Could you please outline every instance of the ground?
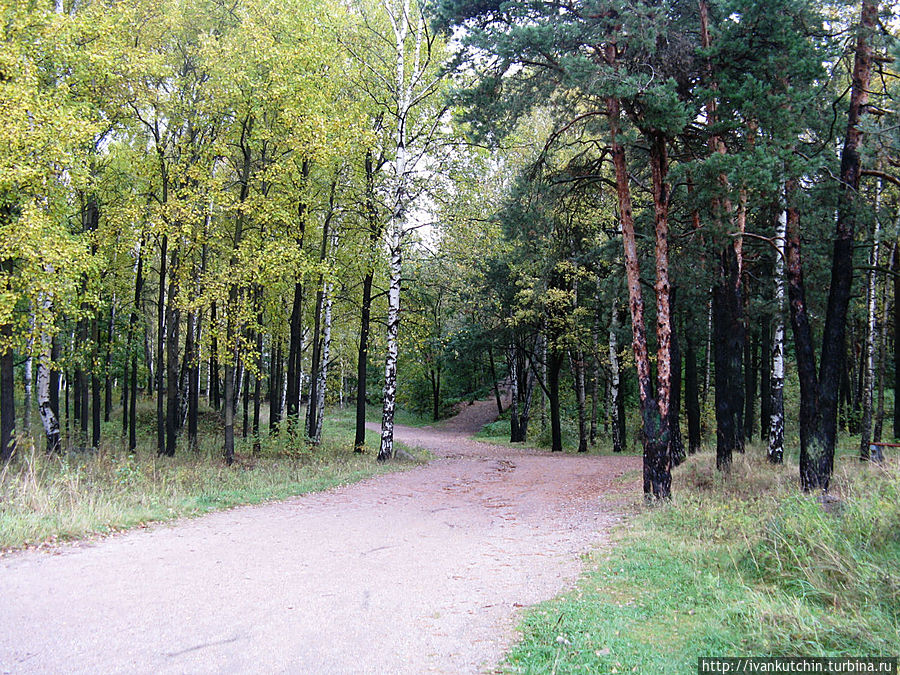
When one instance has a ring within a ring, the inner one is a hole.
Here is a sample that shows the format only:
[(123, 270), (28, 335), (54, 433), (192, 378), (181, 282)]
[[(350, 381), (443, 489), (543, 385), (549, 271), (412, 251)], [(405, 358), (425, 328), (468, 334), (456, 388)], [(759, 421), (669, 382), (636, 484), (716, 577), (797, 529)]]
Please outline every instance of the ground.
[(552, 597), (571, 584), (580, 571), (582, 553), (599, 544), (621, 516), (626, 495), (636, 495), (639, 458), (559, 455), (477, 443), (469, 436), (497, 414), (491, 402), (477, 402), (443, 425), (421, 428), (397, 427), (395, 434), (404, 444), (428, 449), (436, 458), (426, 465), (325, 492), (259, 506), (239, 508), (89, 543), (15, 554), (0, 561), (3, 630), (0, 634), (0, 672), (131, 672), (474, 673), (494, 670), (513, 640), (521, 608)]

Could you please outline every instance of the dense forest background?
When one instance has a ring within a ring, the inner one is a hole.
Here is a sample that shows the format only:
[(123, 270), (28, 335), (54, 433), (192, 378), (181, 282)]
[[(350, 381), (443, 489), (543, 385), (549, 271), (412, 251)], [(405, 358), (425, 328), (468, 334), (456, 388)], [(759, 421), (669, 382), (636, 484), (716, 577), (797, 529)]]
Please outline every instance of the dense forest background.
[(722, 471), (757, 437), (773, 463), (797, 459), (804, 489), (828, 488), (837, 447), (868, 460), (873, 443), (900, 436), (900, 407), (893, 405), (900, 364), (893, 350), (900, 326), (897, 298), (900, 177), (896, 7), (889, 3), (731, 0), (521, 2), (399, 0), (335, 2), (232, 0), (74, 1), (2, 3), (0, 70), (0, 411), (4, 460), (34, 443), (53, 453), (106, 446), (133, 452), (144, 442), (162, 456), (194, 452), (206, 418), (229, 465), (237, 452), (260, 452), (270, 440), (316, 446), (327, 407), (357, 407), (355, 449), (364, 451), (367, 404), (381, 409), (380, 460), (392, 457), (396, 406), (439, 419), (461, 402), (494, 395), (510, 440), (584, 451), (598, 444), (618, 452), (642, 447), (645, 494), (668, 497), (672, 467), (707, 443)]

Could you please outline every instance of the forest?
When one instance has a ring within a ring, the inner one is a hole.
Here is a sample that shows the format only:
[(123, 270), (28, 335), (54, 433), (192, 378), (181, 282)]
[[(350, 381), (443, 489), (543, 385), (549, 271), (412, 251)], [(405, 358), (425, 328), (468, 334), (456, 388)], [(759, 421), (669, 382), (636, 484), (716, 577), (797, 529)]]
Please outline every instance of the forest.
[(0, 633), (0, 669), (18, 672), (64, 671), (695, 673), (700, 655), (893, 657), (900, 642), (900, 356), (900, 4), (886, 0), (0, 0), (0, 596), (8, 630)]
[(883, 443), (900, 435), (900, 407), (893, 404), (900, 363), (894, 353), (900, 310), (896, 302), (900, 184), (896, 8), (888, 3), (792, 0), (506, 2), (459, 0), (265, 3), (254, 0), (4, 2), (0, 70), (3, 110), (0, 186), (0, 362), (3, 459), (8, 460), (32, 444), (51, 454), (108, 447), (134, 452), (142, 439), (168, 458), (197, 449), (199, 420), (211, 418), (226, 465), (276, 439), (314, 449), (329, 409), (356, 407), (354, 448), (364, 453), (367, 405), (381, 410), (377, 459), (391, 459), (397, 407), (440, 419), (459, 402), (495, 395), (510, 442), (533, 442), (554, 450), (641, 447), (645, 495), (669, 498), (672, 470), (688, 455), (714, 445), (716, 467), (727, 473), (734, 454), (759, 437), (771, 462), (797, 461), (802, 490), (828, 490), (837, 446), (853, 444), (860, 459), (880, 459)]

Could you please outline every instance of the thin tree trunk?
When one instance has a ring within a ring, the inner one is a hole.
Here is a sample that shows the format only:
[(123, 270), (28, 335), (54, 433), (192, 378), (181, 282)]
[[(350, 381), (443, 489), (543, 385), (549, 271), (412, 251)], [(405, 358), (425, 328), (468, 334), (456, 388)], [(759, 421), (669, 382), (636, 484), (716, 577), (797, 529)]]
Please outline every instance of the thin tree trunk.
[[(878, 398), (873, 433), (873, 441), (882, 442), (883, 426), (885, 409), (884, 405), (885, 375), (887, 356), (888, 330), (887, 330), (890, 307), (889, 284), (885, 281), (882, 292), (882, 306), (881, 329), (878, 354)], [(896, 249), (896, 242), (892, 243), (888, 272), (889, 277), (895, 272), (894, 263), (894, 257)], [(900, 214), (897, 219), (900, 220)]]
[(6, 323), (0, 329), (0, 335), (7, 346), (0, 356), (0, 458), (4, 463), (11, 458), (14, 451), (14, 444), (16, 424), (14, 393), (15, 389), (14, 370), (14, 354), (11, 346), (12, 328), (11, 323)]
[(745, 405), (743, 419), (744, 436), (746, 441), (752, 442), (755, 428), (755, 408), (757, 385), (759, 338), (758, 333), (752, 330), (745, 336), (744, 347), (744, 376), (745, 392), (744, 399)]
[(101, 384), (97, 372), (99, 365), (99, 323), (96, 314), (91, 321), (91, 339), (92, 343), (91, 348), (92, 353), (91, 376), (92, 432), (92, 438), (91, 447), (95, 449), (99, 448), (101, 437), (101, 425), (102, 415)]
[[(874, 391), (876, 385), (875, 378), (876, 374), (877, 308), (877, 280), (875, 271), (879, 266), (881, 233), (880, 219), (876, 217), (872, 249), (870, 255), (870, 268), (867, 275), (867, 323), (865, 336), (864, 367), (864, 380), (862, 396), (862, 414), (860, 426), (860, 460), (865, 461), (870, 459), (870, 449)], [(877, 461), (881, 461), (879, 446), (872, 446), (876, 454), (871, 458)], [(878, 201), (880, 196), (881, 186), (879, 181), (876, 197), (876, 213), (878, 210)]]
[(772, 364), (771, 353), (773, 341), (770, 316), (764, 315), (762, 319), (760, 329), (761, 333), (759, 351), (759, 363), (760, 385), (759, 389), (760, 403), (760, 420), (759, 424), (760, 432), (759, 437), (761, 442), (767, 443), (772, 407), (771, 393), (772, 389)]
[(491, 344), (488, 349), (489, 362), (492, 380), (492, 387), (498, 411), (498, 415), (502, 415), (503, 409), (501, 397), (493, 353)]
[(784, 381), (785, 377), (784, 354), (784, 335), (785, 331), (784, 320), (786, 240), (788, 217), (788, 210), (782, 210), (777, 221), (775, 241), (776, 251), (774, 275), (775, 285), (775, 327), (771, 351), (771, 385), (769, 391), (763, 392), (770, 400), (770, 414), (768, 428), (768, 441), (767, 458), (772, 463), (779, 464), (783, 462), (784, 446)]
[(582, 350), (578, 349), (574, 354), (570, 351), (570, 365), (572, 369), (574, 377), (574, 385), (578, 418), (579, 438), (578, 452), (587, 452), (588, 446), (587, 414), (586, 405), (585, 371), (584, 354)]
[(199, 366), (200, 362), (196, 346), (199, 341), (197, 337), (200, 325), (200, 321), (194, 311), (189, 311), (187, 319), (184, 360), (187, 370), (187, 407), (188, 449), (194, 452), (197, 448), (197, 440), (199, 405), (199, 381), (200, 377)]
[(700, 450), (701, 442), (701, 413), (698, 380), (697, 357), (695, 345), (691, 331), (685, 331), (686, 351), (685, 374), (685, 409), (688, 425), (688, 454), (694, 454)]
[(623, 451), (625, 447), (625, 441), (621, 434), (622, 426), (619, 419), (619, 401), (621, 397), (621, 373), (617, 333), (619, 325), (619, 313), (618, 304), (615, 299), (612, 306), (608, 342), (610, 365), (610, 409), (609, 414), (614, 416), (612, 424), (612, 433), (613, 451), (618, 453)]
[(33, 335), (35, 327), (35, 315), (32, 311), (29, 318), (30, 332), (26, 347), (26, 358), (24, 366), (23, 381), (24, 392), (23, 411), (23, 432), (26, 437), (30, 437), (31, 433), (32, 399), (33, 399), (33, 379), (34, 363), (32, 353), (34, 350), (33, 339)]
[(220, 378), (219, 353), (219, 349), (217, 335), (217, 306), (215, 300), (212, 300), (210, 308), (210, 319), (211, 333), (210, 346), (209, 369), (209, 384), (208, 391), (211, 404), (214, 410), (220, 410), (221, 404)]
[(109, 422), (112, 406), (112, 391), (113, 379), (111, 376), (112, 348), (115, 326), (115, 310), (117, 299), (114, 293), (110, 304), (109, 317), (106, 334), (104, 380), (104, 422)]
[[(680, 424), (681, 393), (681, 356), (680, 343), (675, 328), (677, 324), (673, 321), (672, 325), (671, 340), (670, 402), (669, 419), (670, 439), (669, 452), (673, 466), (678, 466), (684, 461), (686, 456)], [(670, 293), (670, 305), (674, 316), (675, 310), (676, 290), (673, 286)]]
[(332, 329), (332, 313), (333, 307), (332, 286), (331, 282), (326, 282), (325, 291), (324, 321), (321, 356), (321, 364), (319, 372), (319, 385), (317, 389), (317, 415), (315, 423), (315, 433), (312, 437), (313, 442), (318, 445), (321, 441), (327, 388), (327, 379), (330, 356)]
[(166, 437), (164, 454), (172, 458), (175, 454), (179, 422), (179, 389), (178, 382), (179, 376), (180, 311), (177, 305), (179, 290), (177, 280), (178, 248), (174, 247), (171, 253), (169, 276), (169, 284), (166, 313), (166, 348), (167, 354), (166, 363), (167, 367), (166, 382), (166, 412), (165, 427)]
[(519, 441), (519, 419), (518, 410), (519, 388), (518, 363), (517, 351), (514, 337), (513, 344), (509, 349), (508, 370), (510, 382), (510, 391), (511, 397), (509, 410), (510, 416), (510, 443)]
[(157, 454), (161, 456), (166, 454), (166, 408), (165, 391), (166, 387), (165, 378), (166, 371), (165, 364), (165, 353), (166, 337), (165, 333), (166, 287), (166, 268), (168, 256), (168, 237), (164, 233), (160, 245), (160, 258), (159, 285), (157, 301), (157, 352), (156, 356), (157, 422)]
[(359, 341), (357, 360), (357, 387), (355, 433), (354, 448), (355, 452), (363, 452), (365, 447), (365, 424), (367, 400), (367, 374), (368, 346), (370, 326), (371, 295), (374, 272), (369, 268), (363, 280), (363, 287)]
[(551, 437), (551, 452), (562, 452), (563, 448), (562, 442), (560, 400), (559, 383), (562, 364), (562, 357), (556, 348), (550, 347), (548, 351), (547, 377), (548, 385), (548, 394), (550, 413)]
[[(38, 360), (37, 377), (37, 391), (38, 407), (46, 439), (46, 446), (48, 454), (54, 454), (60, 451), (60, 431), (58, 417), (54, 412), (51, 403), (51, 379), (52, 341), (48, 334), (42, 331), (40, 340), (41, 344), (41, 352)], [(45, 297), (43, 301), (45, 311), (50, 309), (50, 300)]]

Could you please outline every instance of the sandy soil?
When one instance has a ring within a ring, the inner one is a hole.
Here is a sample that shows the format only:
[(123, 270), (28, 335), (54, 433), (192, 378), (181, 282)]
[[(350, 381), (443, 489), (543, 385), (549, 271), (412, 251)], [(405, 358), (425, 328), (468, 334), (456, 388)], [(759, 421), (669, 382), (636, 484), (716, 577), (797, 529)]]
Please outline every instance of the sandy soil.
[(330, 673), (473, 673), (493, 670), (512, 641), (521, 608), (558, 594), (575, 580), (580, 568), (580, 555), (601, 540), (621, 515), (622, 501), (637, 493), (638, 457), (555, 456), (473, 442), (467, 436), (497, 415), (494, 403), (480, 402), (464, 408), (454, 420), (434, 428), (396, 428), (398, 440), (428, 449), (438, 457), (427, 465), (325, 492), (260, 506), (241, 508), (48, 552), (26, 552), (0, 559), (0, 672), (157, 673), (255, 672)]

